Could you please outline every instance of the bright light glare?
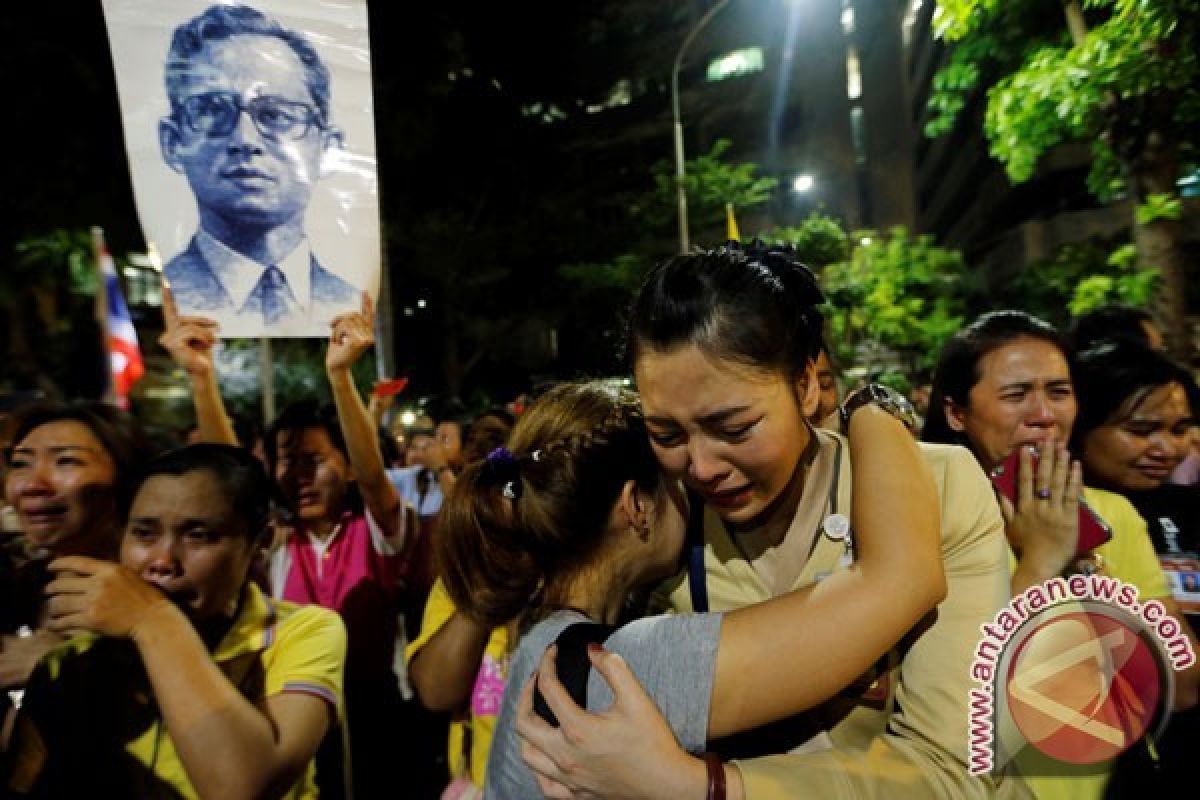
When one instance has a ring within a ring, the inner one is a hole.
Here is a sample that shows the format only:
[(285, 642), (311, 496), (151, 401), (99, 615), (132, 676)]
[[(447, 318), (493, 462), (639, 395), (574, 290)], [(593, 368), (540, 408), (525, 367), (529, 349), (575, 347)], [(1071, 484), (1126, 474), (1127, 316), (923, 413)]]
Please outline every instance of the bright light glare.
[(706, 72), (706, 80), (710, 82), (720, 81), (729, 78), (762, 71), (764, 67), (764, 55), (762, 47), (752, 47), (728, 53), (710, 62)]
[(796, 176), (793, 182), (793, 190), (799, 193), (805, 193), (813, 189), (815, 184), (814, 176), (806, 173)]
[(423, 309), (427, 307), (427, 301), (423, 298), (417, 300), (417, 307)]
[(410, 410), (406, 410), (401, 413), (400, 418), (402, 424), (406, 427), (410, 427), (416, 423), (416, 414)]
[(865, 247), (871, 245), (873, 241), (871, 237), (862, 237), (860, 241), (861, 245)]

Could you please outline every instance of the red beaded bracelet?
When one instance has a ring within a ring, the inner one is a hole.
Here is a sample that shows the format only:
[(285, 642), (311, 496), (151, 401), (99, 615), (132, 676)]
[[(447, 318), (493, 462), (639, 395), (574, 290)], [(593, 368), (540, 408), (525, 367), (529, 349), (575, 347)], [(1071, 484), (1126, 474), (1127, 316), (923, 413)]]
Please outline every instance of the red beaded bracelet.
[(726, 776), (723, 761), (717, 753), (708, 752), (703, 755), (707, 773), (707, 789), (706, 800), (726, 800)]

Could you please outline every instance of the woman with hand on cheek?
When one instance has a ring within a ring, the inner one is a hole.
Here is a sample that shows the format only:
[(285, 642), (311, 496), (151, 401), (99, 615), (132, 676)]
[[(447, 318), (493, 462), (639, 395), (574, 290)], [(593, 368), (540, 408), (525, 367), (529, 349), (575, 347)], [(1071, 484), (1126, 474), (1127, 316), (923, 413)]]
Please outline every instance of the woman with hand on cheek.
[(262, 556), (270, 485), (258, 461), (247, 450), (221, 445), (193, 445), (152, 461), (134, 498), (116, 564), (77, 555), (58, 559), (49, 566), (56, 577), (46, 588), (52, 629), (77, 636), (42, 660), (31, 681), (16, 730), (7, 787), (18, 796), (193, 797), (315, 797), (313, 757), (326, 731), (339, 714), (345, 633), (337, 616), (323, 609), (271, 602), (248, 578), (253, 562)]
[(5, 490), (19, 521), (28, 560), (0, 574), (0, 691), (0, 750), (7, 737), (22, 690), (38, 660), (63, 639), (47, 626), (43, 588), (50, 578), (45, 565), (57, 556), (81, 555), (99, 559), (115, 558), (123, 519), (134, 480), (145, 453), (145, 445), (133, 420), (112, 407), (97, 403), (67, 406), (41, 405), (25, 409), (16, 420), (12, 448), (8, 451)]
[[(1137, 588), (1140, 603), (1157, 599), (1176, 620), (1180, 616), (1143, 521), (1132, 504), (1106, 481), (1097, 489), (1097, 450), (1087, 455), (1086, 435), (1115, 407), (1115, 396), (1130, 387), (1130, 380), (1109, 370), (1092, 371), (1086, 383), (1076, 385), (1073, 353), (1053, 326), (1024, 312), (1008, 310), (985, 313), (954, 336), (944, 347), (935, 371), (933, 396), (923, 434), (927, 441), (960, 442), (969, 447), (985, 470), (992, 471), (1019, 447), (1017, 502), (1000, 499), (1012, 555), (1012, 590), (1015, 594), (1069, 572), (1098, 572)], [(1082, 773), (1041, 757), (1037, 748), (1023, 748), (1015, 760), (1038, 800), (1102, 797), (1115, 763), (1100, 763)], [(1112, 539), (1086, 552), (1079, 552), (1080, 505), (1084, 503), (1105, 522)], [(1200, 663), (1174, 675), (1174, 711), (1195, 705)], [(1079, 416), (1089, 420), (1082, 432), (1077, 429)], [(1035, 470), (1031, 450), (1040, 456)]]

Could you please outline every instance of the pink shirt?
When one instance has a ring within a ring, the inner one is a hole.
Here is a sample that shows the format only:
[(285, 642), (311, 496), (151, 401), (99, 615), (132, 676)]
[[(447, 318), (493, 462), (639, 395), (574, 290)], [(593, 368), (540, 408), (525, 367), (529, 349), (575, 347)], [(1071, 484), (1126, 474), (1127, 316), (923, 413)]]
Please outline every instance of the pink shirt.
[(398, 598), (399, 585), (404, 573), (404, 564), (399, 553), (368, 513), (364, 511), (357, 514), (346, 512), (330, 537), (323, 542), (302, 527), (291, 534), (284, 545), (272, 555), (269, 572), (273, 597), (291, 602), (317, 605), (337, 611), (345, 622), (348, 635), (347, 674), (379, 677), (390, 675), (397, 630)]

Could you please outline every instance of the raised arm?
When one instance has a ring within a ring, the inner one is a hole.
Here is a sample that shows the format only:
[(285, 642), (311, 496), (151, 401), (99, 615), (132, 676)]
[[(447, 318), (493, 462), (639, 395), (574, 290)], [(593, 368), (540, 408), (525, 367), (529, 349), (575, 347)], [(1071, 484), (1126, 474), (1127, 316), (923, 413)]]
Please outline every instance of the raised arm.
[(364, 291), (361, 311), (340, 315), (334, 320), (326, 358), (326, 370), (354, 475), (367, 509), (386, 537), (398, 550), (402, 549), (408, 514), (401, 516), (402, 500), (386, 474), (375, 425), (354, 383), (350, 368), (374, 343), (374, 313), (370, 296)]
[(188, 374), (200, 438), (204, 442), (238, 445), (236, 434), (226, 411), (221, 397), (211, 350), (217, 341), (217, 322), (207, 318), (194, 316), (180, 317), (169, 285), (164, 279), (162, 284), (164, 331), (159, 340), (177, 365)]
[(332, 710), (326, 701), (310, 694), (280, 693), (268, 696), (261, 707), (254, 705), (223, 675), (188, 619), (166, 596), (120, 565), (79, 557), (60, 559), (51, 566), (59, 575), (48, 587), (52, 628), (63, 631), (87, 630), (113, 637), (128, 637), (133, 641), (146, 668), (156, 702), (191, 783), (201, 797), (240, 798), (281, 797), (295, 784), (315, 753), (332, 719)]
[(834, 573), (814, 586), (728, 613), (722, 623), (710, 712), (709, 738), (716, 738), (784, 718), (817, 705), (854, 681), (945, 597), (946, 583), (942, 567), (939, 501), (933, 477), (911, 435), (897, 419), (870, 404), (857, 410), (850, 419), (849, 447), (854, 473), (852, 524), (857, 559), (848, 569)]

